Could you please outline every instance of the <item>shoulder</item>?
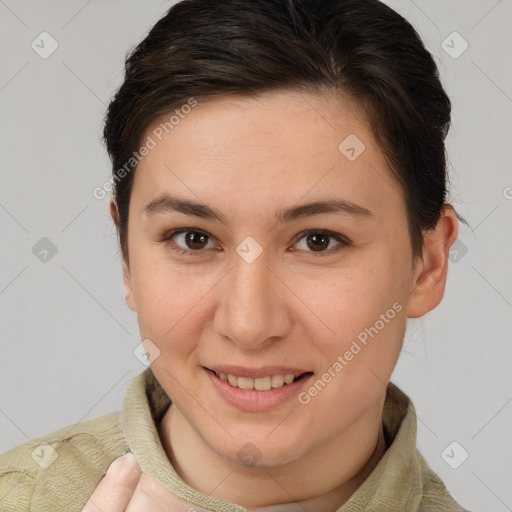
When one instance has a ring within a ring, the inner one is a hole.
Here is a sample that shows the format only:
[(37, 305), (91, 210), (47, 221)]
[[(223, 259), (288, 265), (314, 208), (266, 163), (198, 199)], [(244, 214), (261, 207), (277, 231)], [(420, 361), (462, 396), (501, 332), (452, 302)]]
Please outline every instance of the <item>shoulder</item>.
[(51, 510), (57, 512), (61, 511), (81, 510), (114, 459), (129, 451), (120, 423), (120, 410), (98, 418), (70, 425), (40, 437), (29, 440), (5, 452), (0, 455), (0, 499), (2, 512), (39, 511)]

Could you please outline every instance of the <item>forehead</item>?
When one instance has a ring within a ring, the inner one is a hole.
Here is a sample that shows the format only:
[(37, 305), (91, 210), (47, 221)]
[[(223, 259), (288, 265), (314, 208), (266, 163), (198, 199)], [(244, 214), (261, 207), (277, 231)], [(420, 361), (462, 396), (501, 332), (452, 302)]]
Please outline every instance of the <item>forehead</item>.
[(402, 202), (402, 193), (386, 162), (362, 108), (351, 100), (334, 94), (306, 93), (284, 91), (261, 94), (253, 97), (234, 97), (198, 102), (196, 106), (180, 110), (179, 106), (172, 112), (157, 119), (145, 130), (142, 141), (153, 140), (154, 146), (139, 164), (135, 177), (134, 188), (148, 200), (163, 191), (177, 188), (188, 196), (211, 197), (215, 193), (218, 207), (229, 206), (229, 200), (235, 194), (259, 199), (260, 206), (273, 199), (292, 204), (304, 196), (311, 198), (339, 192), (346, 200), (357, 200), (378, 207), (390, 202)]

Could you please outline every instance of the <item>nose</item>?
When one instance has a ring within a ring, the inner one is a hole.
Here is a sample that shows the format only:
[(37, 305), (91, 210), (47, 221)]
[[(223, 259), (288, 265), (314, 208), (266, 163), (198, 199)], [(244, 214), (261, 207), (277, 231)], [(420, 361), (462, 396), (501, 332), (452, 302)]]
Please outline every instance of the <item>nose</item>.
[(217, 334), (226, 338), (243, 349), (256, 350), (260, 349), (287, 335), (291, 326), (290, 312), (288, 308), (286, 293), (286, 288), (276, 275), (276, 271), (270, 268), (269, 261), (263, 254), (250, 264), (237, 255), (233, 267), (226, 277), (220, 282), (219, 298), (214, 321), (214, 329)]

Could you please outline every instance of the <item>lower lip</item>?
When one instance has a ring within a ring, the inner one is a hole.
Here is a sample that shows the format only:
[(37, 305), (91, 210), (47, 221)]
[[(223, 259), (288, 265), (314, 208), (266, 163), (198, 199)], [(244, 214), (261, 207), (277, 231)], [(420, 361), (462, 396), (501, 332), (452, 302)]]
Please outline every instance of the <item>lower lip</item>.
[(297, 395), (302, 387), (307, 383), (313, 374), (308, 374), (290, 384), (286, 384), (278, 388), (273, 388), (267, 391), (249, 390), (244, 390), (233, 386), (217, 377), (215, 373), (208, 369), (204, 368), (214, 387), (229, 404), (241, 410), (248, 412), (258, 412), (267, 411), (278, 407)]

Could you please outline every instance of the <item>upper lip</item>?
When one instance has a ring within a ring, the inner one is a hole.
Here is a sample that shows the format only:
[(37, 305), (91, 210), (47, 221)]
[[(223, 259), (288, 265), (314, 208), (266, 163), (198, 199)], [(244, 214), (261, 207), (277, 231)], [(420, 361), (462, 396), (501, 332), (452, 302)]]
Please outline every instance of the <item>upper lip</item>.
[(307, 370), (297, 368), (273, 366), (269, 366), (258, 368), (250, 368), (239, 366), (217, 365), (213, 366), (204, 367), (215, 372), (219, 372), (229, 374), (240, 377), (252, 378), (254, 379), (268, 376), (279, 375), (287, 375), (289, 374), (300, 375), (304, 373), (311, 373)]

